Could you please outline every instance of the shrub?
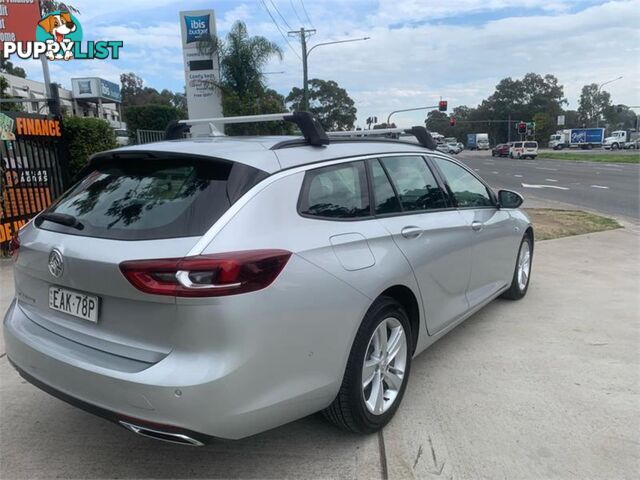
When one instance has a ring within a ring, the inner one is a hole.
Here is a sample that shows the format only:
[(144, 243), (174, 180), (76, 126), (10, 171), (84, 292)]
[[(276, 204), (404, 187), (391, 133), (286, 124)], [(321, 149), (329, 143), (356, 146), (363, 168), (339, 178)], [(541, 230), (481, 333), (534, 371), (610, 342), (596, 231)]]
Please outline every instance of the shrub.
[(181, 119), (183, 115), (181, 111), (175, 107), (167, 105), (161, 105), (152, 104), (141, 106), (130, 106), (125, 108), (124, 113), (124, 118), (126, 122), (129, 136), (132, 142), (136, 142), (136, 134), (137, 130), (149, 130), (164, 131), (170, 122)]
[(114, 131), (107, 121), (98, 118), (78, 117), (69, 116), (63, 118), (63, 128), (70, 154), (69, 165), (69, 173), (71, 179), (86, 165), (90, 156), (96, 153), (117, 147)]

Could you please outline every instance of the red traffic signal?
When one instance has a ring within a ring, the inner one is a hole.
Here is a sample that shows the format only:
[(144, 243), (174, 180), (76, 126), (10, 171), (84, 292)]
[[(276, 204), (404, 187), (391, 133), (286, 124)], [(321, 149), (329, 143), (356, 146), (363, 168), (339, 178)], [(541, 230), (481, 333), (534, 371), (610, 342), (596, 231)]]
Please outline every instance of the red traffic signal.
[(444, 100), (440, 100), (439, 103), (438, 107), (439, 111), (443, 111), (441, 112), (447, 111), (448, 106), (448, 102)]
[(449, 124), (451, 127), (455, 127), (456, 125), (456, 121), (455, 117), (451, 117), (449, 123)]
[(519, 122), (517, 127), (518, 129), (518, 133), (525, 134), (527, 129), (527, 125), (526, 123), (521, 121), (522, 122)]

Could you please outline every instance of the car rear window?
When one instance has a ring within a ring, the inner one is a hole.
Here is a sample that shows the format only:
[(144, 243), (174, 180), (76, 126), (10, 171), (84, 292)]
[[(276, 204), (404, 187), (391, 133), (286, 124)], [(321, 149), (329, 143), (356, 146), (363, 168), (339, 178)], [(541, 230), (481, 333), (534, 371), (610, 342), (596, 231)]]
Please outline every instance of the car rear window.
[(267, 176), (265, 172), (243, 164), (219, 160), (202, 160), (190, 157), (170, 159), (130, 159), (105, 162), (91, 172), (46, 212), (73, 216), (79, 223), (80, 229), (45, 220), (40, 223), (40, 228), (77, 235), (124, 240), (143, 240), (184, 237), (201, 235), (241, 196), (254, 185)]
[(538, 146), (536, 142), (525, 142), (524, 147), (527, 148), (537, 148), (537, 146)]

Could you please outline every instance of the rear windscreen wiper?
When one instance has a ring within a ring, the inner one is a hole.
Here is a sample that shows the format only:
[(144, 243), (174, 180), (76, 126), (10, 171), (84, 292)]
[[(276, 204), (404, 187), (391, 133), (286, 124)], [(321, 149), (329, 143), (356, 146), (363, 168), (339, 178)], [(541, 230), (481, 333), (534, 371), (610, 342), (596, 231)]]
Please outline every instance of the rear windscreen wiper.
[(75, 217), (71, 215), (59, 213), (52, 213), (46, 212), (39, 215), (36, 219), (35, 224), (39, 227), (44, 220), (59, 224), (80, 230), (84, 229), (84, 225)]

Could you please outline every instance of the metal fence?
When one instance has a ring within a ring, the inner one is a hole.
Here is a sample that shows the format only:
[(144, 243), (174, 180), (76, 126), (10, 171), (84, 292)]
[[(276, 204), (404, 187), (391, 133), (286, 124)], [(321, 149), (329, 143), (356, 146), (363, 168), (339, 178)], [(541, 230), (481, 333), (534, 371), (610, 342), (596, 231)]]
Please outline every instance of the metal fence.
[(149, 130), (145, 130), (137, 129), (136, 134), (137, 144), (145, 144), (164, 140), (165, 135), (165, 131)]
[[(42, 129), (27, 135), (11, 135), (9, 139), (0, 141), (0, 250), (6, 250), (8, 242), (19, 229), (39, 212), (49, 207), (68, 187), (67, 169), (68, 159), (64, 136), (47, 136)], [(22, 119), (40, 120), (45, 126), (54, 121), (59, 122), (59, 119), (40, 115), (19, 114)]]

